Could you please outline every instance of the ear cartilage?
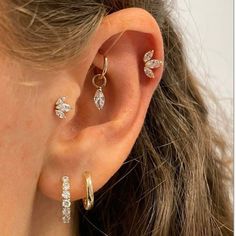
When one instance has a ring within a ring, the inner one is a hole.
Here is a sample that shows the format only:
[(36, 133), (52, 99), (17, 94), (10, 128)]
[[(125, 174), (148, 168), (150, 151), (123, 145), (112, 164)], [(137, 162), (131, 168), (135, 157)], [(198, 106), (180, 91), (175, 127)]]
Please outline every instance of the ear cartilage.
[(65, 104), (66, 96), (62, 96), (64, 97), (61, 97), (56, 101), (55, 110), (56, 115), (61, 119), (62, 119), (66, 118), (65, 113), (68, 113), (71, 109), (72, 111), (72, 109), (71, 105), (70, 105), (66, 103)]
[(62, 179), (62, 195), (61, 193), (62, 199), (62, 219), (63, 223), (70, 223), (71, 215), (71, 210), (70, 191), (70, 181), (68, 176), (63, 176)]
[(145, 62), (144, 71), (147, 77), (151, 78), (155, 78), (155, 76), (153, 70), (154, 69), (158, 68), (163, 65), (163, 61), (155, 59), (152, 59), (154, 54), (154, 50), (149, 50), (151, 51), (146, 52), (143, 58), (144, 64)]

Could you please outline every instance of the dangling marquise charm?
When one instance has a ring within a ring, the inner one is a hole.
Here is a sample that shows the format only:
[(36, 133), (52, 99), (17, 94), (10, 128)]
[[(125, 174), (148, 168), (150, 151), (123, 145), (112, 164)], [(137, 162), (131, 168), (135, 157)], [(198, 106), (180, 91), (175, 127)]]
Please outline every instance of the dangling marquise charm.
[[(103, 70), (101, 74), (97, 74), (93, 77), (92, 81), (93, 85), (97, 88), (94, 98), (94, 100), (95, 104), (98, 109), (98, 110), (102, 110), (105, 104), (105, 96), (103, 92), (102, 88), (106, 86), (107, 82), (106, 74), (108, 69), (108, 61), (107, 57), (104, 57), (104, 63)], [(97, 84), (98, 80), (103, 82), (101, 83)]]
[(105, 104), (105, 98), (104, 94), (102, 90), (102, 87), (99, 87), (96, 92), (94, 97), (94, 101), (96, 106), (99, 110), (103, 109), (103, 108)]

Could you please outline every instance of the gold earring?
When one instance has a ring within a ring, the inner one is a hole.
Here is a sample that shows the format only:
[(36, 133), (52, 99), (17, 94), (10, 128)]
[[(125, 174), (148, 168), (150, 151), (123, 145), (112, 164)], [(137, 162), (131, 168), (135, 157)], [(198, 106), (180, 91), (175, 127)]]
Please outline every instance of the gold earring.
[(144, 64), (145, 62), (144, 71), (147, 77), (151, 78), (155, 78), (155, 76), (153, 70), (154, 69), (158, 68), (163, 65), (163, 61), (155, 59), (152, 58), (154, 54), (154, 50), (151, 50), (146, 53), (145, 54), (143, 58)]
[[(106, 86), (107, 82), (106, 74), (108, 69), (108, 58), (106, 57), (104, 57), (104, 64), (102, 73), (100, 74), (95, 75), (92, 80), (93, 85), (97, 88), (97, 90), (94, 97), (94, 101), (96, 106), (99, 110), (103, 109), (103, 108), (105, 104), (105, 98), (104, 94), (102, 90), (102, 88)], [(96, 82), (96, 79), (103, 80), (103, 83), (100, 85), (99, 86)]]
[(70, 205), (71, 207), (70, 192), (70, 180), (68, 176), (63, 176), (62, 179), (62, 195), (61, 193), (62, 199), (62, 217), (63, 223), (69, 223), (71, 218), (71, 212)]
[(83, 200), (83, 205), (85, 209), (85, 210), (89, 210), (93, 208), (94, 202), (94, 196), (92, 180), (90, 173), (86, 171), (87, 172), (84, 172), (85, 183), (86, 189), (86, 196)]
[(56, 100), (55, 111), (56, 115), (61, 119), (65, 119), (66, 117), (65, 113), (68, 113), (71, 109), (72, 111), (72, 107), (71, 105), (66, 103), (65, 101), (67, 97), (68, 96), (64, 96), (59, 98), (58, 98), (57, 102)]

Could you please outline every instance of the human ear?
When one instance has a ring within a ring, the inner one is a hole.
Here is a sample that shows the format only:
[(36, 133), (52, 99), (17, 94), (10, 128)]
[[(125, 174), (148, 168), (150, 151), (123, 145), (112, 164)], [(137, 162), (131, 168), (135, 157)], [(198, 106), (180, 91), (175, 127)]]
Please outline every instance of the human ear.
[[(74, 108), (68, 115), (67, 120), (57, 124), (52, 132), (47, 154), (40, 175), (39, 188), (46, 196), (60, 201), (60, 177), (67, 174), (71, 180), (71, 200), (82, 199), (85, 195), (83, 175), (84, 171), (90, 171), (93, 181), (94, 191), (100, 189), (117, 171), (128, 156), (141, 130), (151, 98), (160, 81), (163, 70), (162, 66), (154, 70), (155, 78), (151, 79), (145, 75), (143, 57), (148, 50), (155, 50), (154, 58), (164, 61), (164, 53), (162, 36), (158, 24), (150, 14), (144, 10), (136, 8), (129, 8), (111, 14), (105, 17), (89, 41), (78, 62), (73, 62), (73, 67), (65, 68), (70, 76), (65, 83), (63, 92), (67, 94)], [(107, 85), (103, 89), (106, 100), (103, 110), (98, 110), (93, 101), (93, 97), (96, 90), (91, 81), (94, 74), (102, 70), (104, 60), (102, 52), (108, 59)], [(76, 94), (77, 88), (70, 87), (71, 82), (80, 88), (81, 94)], [(122, 37), (116, 40), (122, 32)], [(90, 69), (96, 67), (95, 72)]]

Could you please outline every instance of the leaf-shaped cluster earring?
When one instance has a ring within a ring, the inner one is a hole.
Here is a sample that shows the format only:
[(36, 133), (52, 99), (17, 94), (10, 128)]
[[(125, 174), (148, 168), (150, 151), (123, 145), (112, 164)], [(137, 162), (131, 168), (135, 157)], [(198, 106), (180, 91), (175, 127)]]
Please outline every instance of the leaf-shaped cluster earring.
[(65, 101), (67, 97), (68, 96), (65, 96), (58, 98), (57, 102), (56, 100), (55, 111), (56, 115), (61, 119), (67, 118), (66, 117), (65, 113), (68, 113), (71, 109), (72, 111), (72, 107), (71, 105), (66, 103)]
[(154, 54), (154, 50), (152, 50), (145, 53), (143, 60), (145, 64), (144, 69), (144, 71), (147, 77), (152, 78), (156, 77), (155, 76), (153, 72), (153, 68), (154, 69), (158, 68), (163, 65), (163, 61), (155, 59), (152, 59), (152, 58)]
[[(96, 106), (99, 110), (103, 109), (103, 108), (105, 104), (105, 97), (102, 88), (106, 86), (107, 82), (106, 74), (108, 69), (108, 58), (106, 57), (104, 57), (104, 63), (103, 70), (101, 74), (96, 74), (93, 78), (92, 80), (93, 84), (97, 89), (97, 90), (94, 97), (94, 101)], [(104, 82), (100, 85), (97, 84), (97, 80), (101, 80)]]

